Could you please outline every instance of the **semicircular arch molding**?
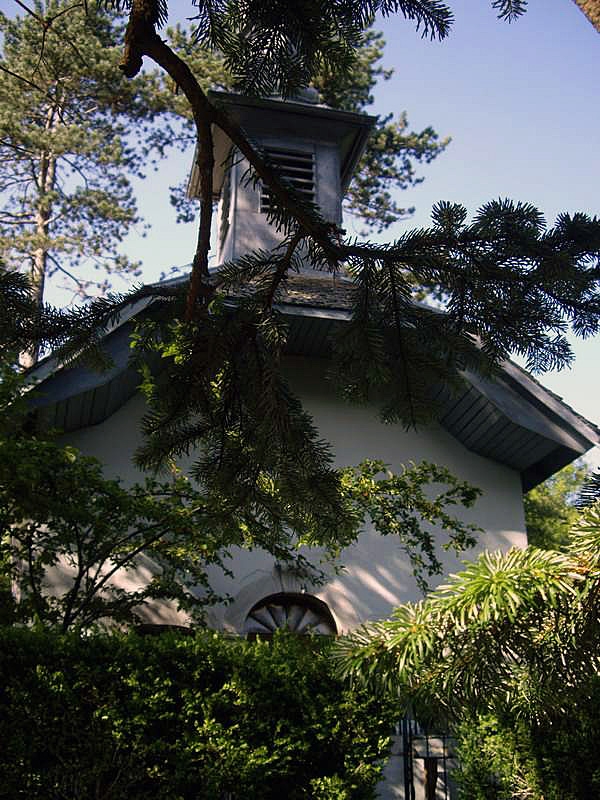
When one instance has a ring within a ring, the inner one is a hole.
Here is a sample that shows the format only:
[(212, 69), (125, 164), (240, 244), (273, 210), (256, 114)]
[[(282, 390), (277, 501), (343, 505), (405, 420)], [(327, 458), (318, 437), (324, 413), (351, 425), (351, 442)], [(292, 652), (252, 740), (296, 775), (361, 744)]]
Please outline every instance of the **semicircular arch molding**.
[(243, 635), (269, 635), (283, 629), (301, 635), (308, 634), (337, 635), (337, 627), (333, 616), (326, 603), (314, 596), (305, 593), (289, 592), (279, 592), (263, 598), (254, 605), (249, 612), (244, 623), (243, 630)]

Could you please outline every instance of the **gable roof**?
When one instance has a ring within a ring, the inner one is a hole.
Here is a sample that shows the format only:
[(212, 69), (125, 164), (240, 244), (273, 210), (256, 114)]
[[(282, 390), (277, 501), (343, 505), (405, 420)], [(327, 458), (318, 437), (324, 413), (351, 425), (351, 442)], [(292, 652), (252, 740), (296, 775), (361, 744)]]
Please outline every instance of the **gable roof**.
[[(573, 410), (560, 398), (511, 361), (505, 361), (500, 376), (491, 380), (467, 371), (464, 389), (454, 394), (447, 392), (441, 397), (442, 407), (439, 423), (469, 450), (520, 472), (524, 492), (538, 484), (567, 464), (600, 443), (600, 429)], [(101, 374), (81, 366), (64, 367), (52, 357), (42, 360), (29, 374), (37, 386), (30, 396), (31, 407), (36, 410), (40, 424), (68, 432), (99, 423), (105, 420), (134, 395), (141, 379), (130, 363), (129, 339), (136, 318), (157, 300), (147, 298), (131, 305), (104, 339), (105, 349), (114, 362), (111, 369)], [(289, 327), (287, 350), (289, 354), (323, 358), (329, 354), (331, 335), (351, 319), (351, 283), (326, 274), (313, 272), (292, 276), (287, 280), (285, 291), (276, 307), (287, 319)], [(172, 279), (171, 284), (188, 279)]]

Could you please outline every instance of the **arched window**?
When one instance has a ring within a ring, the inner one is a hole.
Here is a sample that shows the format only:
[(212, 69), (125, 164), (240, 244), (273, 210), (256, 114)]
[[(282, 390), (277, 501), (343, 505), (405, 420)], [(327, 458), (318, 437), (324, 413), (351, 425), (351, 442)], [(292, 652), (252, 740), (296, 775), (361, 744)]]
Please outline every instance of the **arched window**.
[(250, 636), (267, 636), (279, 629), (285, 629), (298, 634), (308, 634), (335, 635), (337, 631), (336, 624), (326, 604), (314, 596), (301, 593), (278, 593), (262, 599), (251, 609), (246, 618), (244, 625), (243, 634)]

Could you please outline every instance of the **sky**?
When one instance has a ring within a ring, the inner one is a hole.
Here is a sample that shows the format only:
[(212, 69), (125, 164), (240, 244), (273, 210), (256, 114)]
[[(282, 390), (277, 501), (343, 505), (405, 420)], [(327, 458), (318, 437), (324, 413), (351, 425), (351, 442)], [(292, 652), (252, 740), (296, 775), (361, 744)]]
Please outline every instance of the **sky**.
[[(412, 34), (410, 26), (397, 18), (385, 20), (382, 27), (387, 41), (386, 58), (395, 69), (395, 77), (377, 91), (375, 113), (406, 109), (416, 130), (431, 124), (440, 134), (453, 136), (449, 149), (426, 169), (424, 184), (403, 194), (417, 210), (409, 225), (426, 225), (432, 204), (441, 199), (464, 203), (471, 215), (484, 201), (503, 196), (533, 203), (542, 211), (551, 225), (560, 211), (600, 214), (600, 36), (572, 0), (529, 0), (527, 14), (510, 24), (499, 22), (487, 0), (455, 0), (455, 25), (449, 37), (441, 43), (422, 40)], [(565, 399), (567, 403), (595, 423), (600, 424), (600, 338), (573, 341), (576, 358), (573, 368), (540, 376), (542, 383)], [(593, 464), (600, 465), (600, 449), (590, 455)]]
[[(414, 217), (389, 229), (382, 238), (390, 240), (409, 227), (427, 225), (432, 205), (441, 199), (464, 203), (471, 215), (482, 203), (500, 196), (535, 203), (551, 225), (560, 211), (600, 214), (600, 36), (572, 0), (529, 0), (527, 14), (510, 24), (498, 20), (489, 0), (452, 0), (455, 22), (450, 36), (442, 42), (425, 40), (415, 33), (413, 25), (397, 15), (377, 22), (387, 41), (383, 65), (394, 68), (394, 77), (376, 87), (373, 114), (407, 111), (411, 127), (419, 130), (431, 124), (440, 135), (453, 137), (447, 151), (420, 171), (426, 180), (418, 187), (401, 193), (401, 204), (417, 207)], [(186, 175), (192, 155), (173, 160), (141, 187), (142, 211), (153, 226), (146, 239), (130, 242), (144, 262), (144, 276), (153, 279), (172, 264), (187, 264), (194, 249), (195, 226), (170, 226), (171, 210), (164, 208), (164, 182), (173, 183), (177, 170)], [(600, 425), (600, 338), (573, 341), (576, 358), (573, 368), (541, 376), (542, 382), (588, 419)], [(600, 450), (591, 454), (591, 463), (600, 466)], [(182, 1), (173, 7), (186, 9)]]
[[(397, 15), (377, 22), (387, 41), (383, 65), (394, 68), (394, 77), (376, 88), (373, 114), (407, 111), (411, 127), (421, 129), (431, 124), (441, 136), (453, 137), (446, 152), (421, 170), (425, 182), (400, 196), (401, 205), (417, 207), (414, 217), (389, 229), (381, 238), (391, 240), (410, 227), (428, 225), (431, 206), (440, 199), (463, 203), (471, 214), (485, 201), (501, 197), (530, 202), (540, 208), (550, 225), (560, 211), (600, 214), (600, 36), (572, 0), (529, 0), (527, 13), (510, 25), (497, 19), (490, 0), (449, 0), (455, 15), (454, 29), (444, 42), (424, 40), (414, 31), (414, 25)], [(151, 227), (144, 238), (139, 230), (130, 235), (124, 247), (130, 255), (143, 261), (143, 281), (156, 280), (172, 266), (182, 266), (190, 262), (195, 247), (196, 225), (176, 225), (168, 200), (168, 186), (186, 177), (192, 161), (192, 153), (172, 157), (137, 186), (140, 210)], [(573, 368), (541, 376), (542, 382), (588, 419), (600, 425), (600, 337), (574, 343), (576, 358)], [(170, 3), (174, 21), (192, 13), (191, 2), (180, 0)], [(13, 0), (0, 0), (0, 11), (16, 13)], [(600, 450), (591, 461), (600, 465)]]

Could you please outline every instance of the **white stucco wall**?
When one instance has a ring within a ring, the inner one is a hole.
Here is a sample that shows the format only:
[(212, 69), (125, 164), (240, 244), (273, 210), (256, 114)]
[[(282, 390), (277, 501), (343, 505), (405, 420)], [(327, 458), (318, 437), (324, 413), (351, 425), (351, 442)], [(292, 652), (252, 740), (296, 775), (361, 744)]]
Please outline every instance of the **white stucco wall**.
[[(456, 513), (485, 529), (480, 547), (505, 549), (513, 545), (524, 546), (526, 542), (520, 479), (516, 472), (468, 451), (452, 436), (437, 426), (417, 431), (381, 424), (374, 408), (345, 404), (337, 398), (332, 388), (324, 379), (326, 363), (291, 357), (286, 364), (288, 376), (316, 422), (322, 436), (332, 444), (338, 466), (357, 464), (366, 458), (383, 460), (396, 470), (403, 462), (427, 460), (446, 466), (459, 478), (477, 486), (484, 492), (472, 510), (457, 509)], [(210, 611), (209, 622), (214, 627), (240, 631), (246, 616), (254, 604), (267, 595), (283, 591), (308, 591), (327, 603), (341, 633), (365, 621), (389, 616), (394, 606), (419, 597), (410, 567), (394, 537), (381, 537), (367, 529), (360, 537), (358, 543), (344, 552), (341, 559), (346, 569), (341, 575), (334, 575), (325, 586), (314, 588), (275, 568), (273, 558), (257, 551), (238, 551), (231, 563), (235, 578), (229, 579), (215, 572), (212, 577), (216, 590), (231, 595), (234, 603)], [(70, 434), (67, 439), (86, 453), (98, 457), (106, 466), (106, 474), (132, 483), (142, 477), (130, 458), (141, 440), (138, 424), (144, 409), (142, 398), (136, 396), (104, 423)], [(159, 609), (148, 618), (163, 621), (183, 622), (173, 613)], [(461, 565), (456, 558), (444, 552), (442, 558), (449, 573)]]

